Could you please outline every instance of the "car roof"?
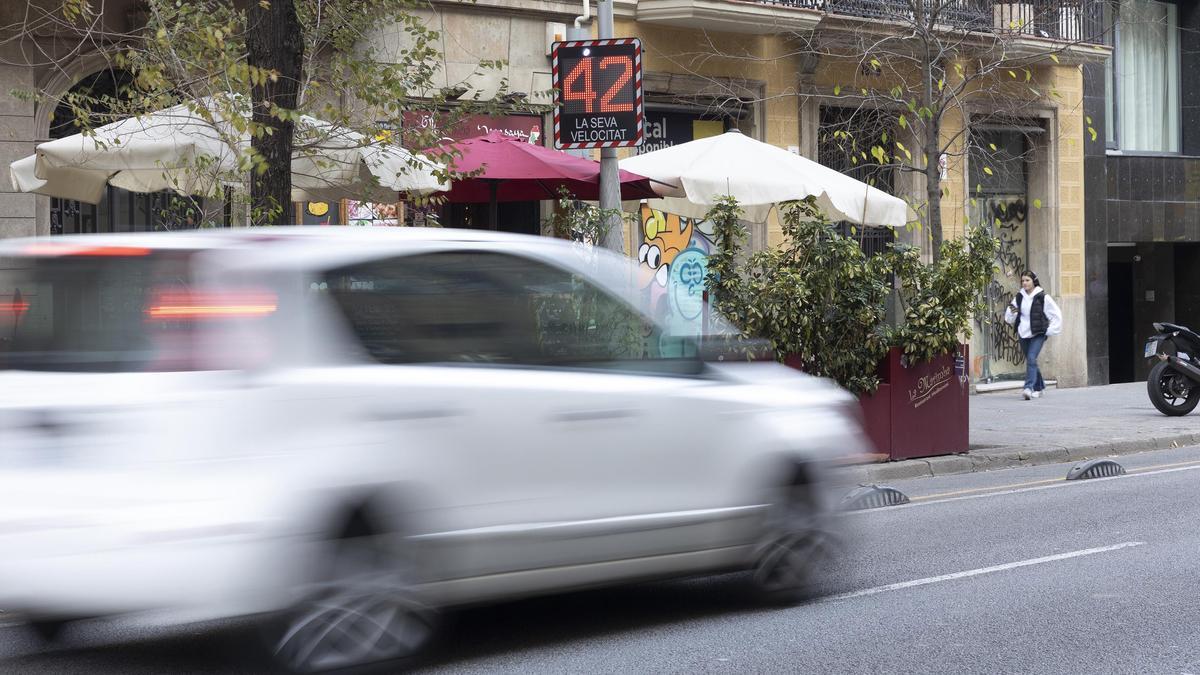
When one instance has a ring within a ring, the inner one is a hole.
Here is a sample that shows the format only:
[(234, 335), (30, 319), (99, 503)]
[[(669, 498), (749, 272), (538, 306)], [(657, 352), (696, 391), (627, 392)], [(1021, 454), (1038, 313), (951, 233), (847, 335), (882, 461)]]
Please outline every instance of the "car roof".
[(7, 255), (53, 255), (55, 246), (70, 249), (76, 247), (96, 248), (115, 247), (135, 247), (167, 250), (265, 246), (284, 241), (319, 243), (333, 241), (360, 242), (385, 240), (392, 241), (480, 242), (532, 243), (545, 242), (544, 237), (487, 231), (450, 228), (402, 227), (312, 226), (269, 226), (263, 227), (205, 229), (163, 232), (79, 234), (8, 239), (0, 243), (0, 253)]
[(252, 259), (261, 267), (291, 267), (301, 269), (343, 261), (434, 250), (459, 248), (462, 244), (482, 244), (489, 248), (500, 248), (554, 256), (550, 251), (559, 247), (571, 247), (571, 242), (540, 236), (450, 228), (326, 226), (272, 226), (264, 227), (210, 229), (164, 232), (59, 235), (50, 237), (23, 238), (0, 241), (0, 257), (32, 257), (103, 253), (104, 249), (148, 249), (152, 251), (179, 251), (214, 252), (209, 260), (232, 266), (248, 265)]
[[(328, 226), (272, 226), (266, 227), (208, 229), (164, 232), (65, 235), (0, 241), (0, 256), (27, 257), (98, 253), (107, 248), (130, 248), (157, 251), (194, 251), (200, 253), (209, 265), (224, 269), (295, 270), (325, 269), (383, 257), (459, 249), (466, 245), (529, 255), (579, 270), (581, 248), (573, 242), (550, 237), (452, 228)], [(601, 249), (587, 254), (590, 269), (606, 268), (610, 271), (632, 263), (629, 258)]]

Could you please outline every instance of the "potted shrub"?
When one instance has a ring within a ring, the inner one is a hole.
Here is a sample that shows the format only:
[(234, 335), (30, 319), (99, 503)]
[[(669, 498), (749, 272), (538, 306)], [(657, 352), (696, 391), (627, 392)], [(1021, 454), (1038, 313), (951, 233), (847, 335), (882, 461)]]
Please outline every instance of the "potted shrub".
[[(779, 211), (787, 243), (778, 248), (746, 255), (743, 250), (745, 233), (738, 219), (741, 212), (734, 200), (726, 199), (717, 204), (707, 217), (714, 223), (717, 249), (710, 257), (708, 284), (715, 308), (747, 335), (771, 341), (778, 360), (814, 375), (830, 377), (861, 398), (867, 430), (878, 449), (894, 459), (967, 451), (967, 353), (961, 339), (970, 335), (971, 317), (981, 310), (982, 291), (993, 276), (997, 242), (985, 228), (974, 228), (963, 238), (944, 242), (938, 263), (924, 264), (914, 246), (894, 245), (881, 255), (867, 258), (854, 239), (840, 235), (820, 213), (813, 200), (789, 203)], [(894, 297), (896, 321), (887, 321), (889, 296)]]

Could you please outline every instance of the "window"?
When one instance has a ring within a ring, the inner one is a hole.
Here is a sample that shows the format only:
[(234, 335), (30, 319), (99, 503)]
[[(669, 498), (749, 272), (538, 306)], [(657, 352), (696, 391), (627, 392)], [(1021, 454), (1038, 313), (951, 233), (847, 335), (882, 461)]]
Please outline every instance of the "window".
[[(97, 205), (59, 198), (50, 198), (49, 224), (51, 234), (69, 234), (194, 229), (199, 227), (204, 215), (202, 198), (181, 196), (169, 191), (150, 193), (136, 193), (109, 186)], [(55, 107), (49, 132), (50, 139), (57, 139), (80, 133), (82, 128), (77, 123), (76, 106), (91, 110), (93, 124), (98, 125), (114, 122), (113, 102), (126, 100), (134, 78), (126, 71), (104, 70), (83, 79)]]
[[(1010, 195), (1025, 195), (1027, 187), (1027, 167), (1031, 139), (1019, 129), (1005, 130), (991, 128), (977, 129), (971, 132), (970, 155), (970, 188), (972, 197), (1001, 194)], [(1030, 129), (1036, 129), (1031, 123)]]
[(1179, 40), (1176, 5), (1152, 0), (1121, 0), (1115, 54), (1109, 68), (1112, 79), (1108, 89), (1110, 121), (1108, 127), (1114, 131), (1109, 140), (1123, 151), (1180, 152)]
[[(223, 362), (228, 345), (204, 342), (214, 333), (200, 325), (222, 320), (215, 302), (204, 303), (202, 316), (187, 311), (194, 308), (187, 300), (193, 294), (188, 252), (152, 252), (133, 248), (101, 254), (0, 258), (0, 369), (77, 372), (124, 372), (179, 371), (230, 367)], [(259, 317), (275, 310), (271, 303), (256, 302)], [(231, 312), (232, 321), (253, 320), (256, 316), (243, 312)], [(253, 348), (243, 341), (235, 358), (245, 357)], [(230, 319), (221, 322), (228, 328)]]
[[(393, 258), (340, 269), (328, 273), (316, 292), (331, 294), (367, 353), (376, 360), (388, 364), (435, 363), (464, 363), (598, 368), (680, 373), (696, 372), (700, 364), (695, 357), (661, 357), (662, 329), (613, 296), (572, 273), (525, 258), (489, 252), (446, 252)], [(695, 349), (670, 351), (695, 354)]]
[[(818, 159), (821, 164), (878, 188), (890, 194), (894, 194), (896, 170), (893, 164), (873, 154), (872, 148), (877, 146), (888, 151), (893, 150), (898, 122), (897, 114), (882, 110), (826, 106), (821, 109), (820, 125), (818, 137)], [(847, 222), (841, 222), (834, 225), (841, 235), (856, 239), (867, 256), (882, 254), (895, 240), (895, 231), (889, 227), (866, 227)]]
[[(888, 159), (897, 139), (898, 116), (890, 111), (868, 108), (863, 109), (825, 106), (821, 108), (818, 138), (818, 159), (821, 164), (878, 188), (890, 194), (894, 192), (895, 182), (895, 165)], [(882, 159), (871, 152), (877, 146), (886, 152)]]

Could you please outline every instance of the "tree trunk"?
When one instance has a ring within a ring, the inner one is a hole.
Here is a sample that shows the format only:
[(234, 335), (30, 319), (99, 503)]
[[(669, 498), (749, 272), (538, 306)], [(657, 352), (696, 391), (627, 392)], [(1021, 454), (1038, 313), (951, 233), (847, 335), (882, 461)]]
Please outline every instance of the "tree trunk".
[(927, 158), (925, 169), (927, 184), (928, 224), (931, 239), (933, 259), (936, 263), (940, 259), (943, 237), (941, 211), (942, 187), (940, 183), (940, 171), (938, 163), (939, 155), (940, 120), (936, 114), (926, 127), (926, 135), (924, 153)]
[(291, 161), (295, 123), (271, 115), (272, 106), (286, 110), (296, 110), (302, 70), (303, 48), (301, 30), (293, 0), (271, 0), (249, 3), (248, 62), (250, 66), (275, 71), (278, 75), (276, 80), (252, 87), (253, 123), (267, 127), (268, 132), (253, 136), (252, 147), (266, 162), (266, 170), (262, 173), (254, 172), (251, 178), (251, 200), (253, 225), (291, 223)]
[[(923, 67), (923, 106), (929, 117), (928, 122), (924, 125), (925, 133), (923, 152), (924, 156), (927, 195), (928, 221), (932, 247), (932, 258), (935, 263), (940, 259), (943, 236), (940, 207), (942, 192), (938, 162), (940, 155), (940, 128), (942, 108), (939, 104), (935, 109), (934, 96), (934, 82), (936, 75), (934, 71), (935, 57), (927, 42)], [(929, 28), (932, 33), (933, 27), (931, 18)]]

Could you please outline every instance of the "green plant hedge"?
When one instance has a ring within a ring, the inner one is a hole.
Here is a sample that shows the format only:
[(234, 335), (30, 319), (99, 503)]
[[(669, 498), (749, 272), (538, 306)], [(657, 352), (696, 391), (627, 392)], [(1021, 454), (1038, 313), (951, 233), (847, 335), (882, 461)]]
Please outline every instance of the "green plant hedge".
[[(812, 199), (786, 204), (779, 210), (786, 242), (783, 246), (746, 255), (744, 251), (745, 232), (739, 220), (741, 210), (733, 198), (722, 198), (707, 215), (714, 224), (717, 249), (709, 259), (708, 283), (717, 309), (747, 336), (769, 339), (778, 359), (792, 358), (805, 372), (834, 379), (853, 393), (872, 393), (878, 386), (877, 366), (890, 347), (899, 346), (910, 360), (921, 361), (952, 351), (963, 337), (971, 336), (971, 318), (982, 311), (983, 290), (994, 274), (998, 241), (983, 227), (971, 229), (966, 237), (944, 242), (939, 262), (924, 265), (915, 246), (893, 245), (883, 254), (868, 258), (854, 239), (840, 235), (822, 215)], [(893, 277), (898, 291), (898, 325), (887, 322), (887, 303)]]

